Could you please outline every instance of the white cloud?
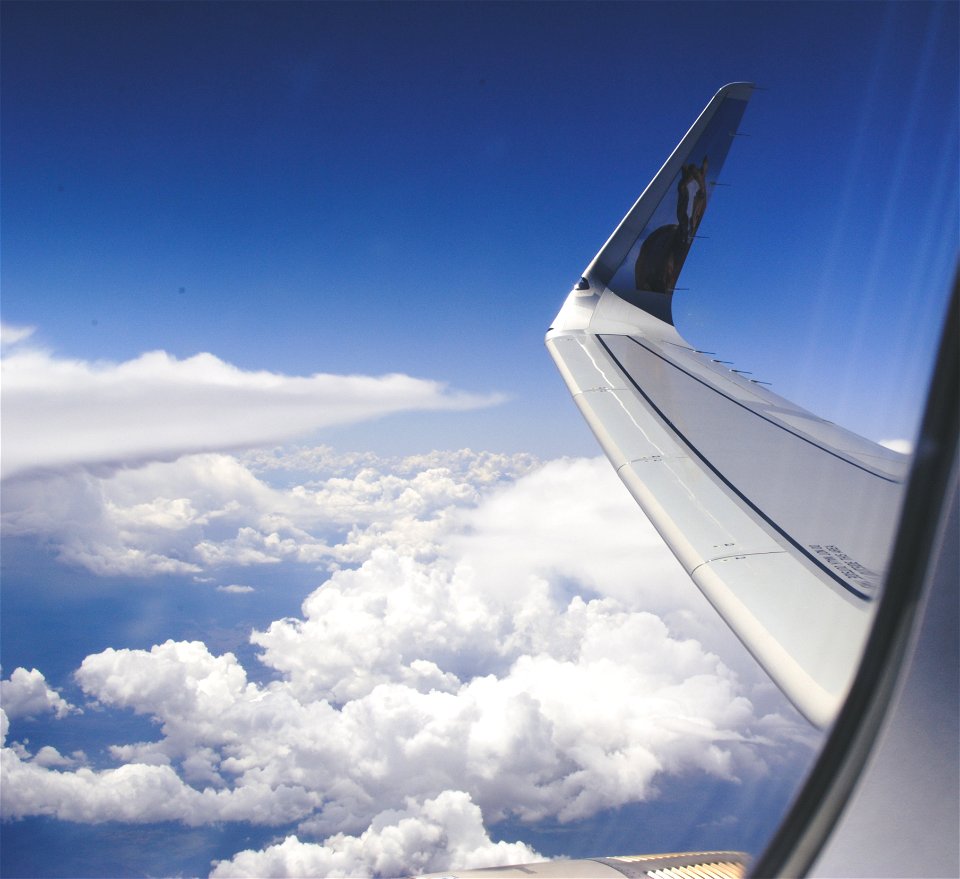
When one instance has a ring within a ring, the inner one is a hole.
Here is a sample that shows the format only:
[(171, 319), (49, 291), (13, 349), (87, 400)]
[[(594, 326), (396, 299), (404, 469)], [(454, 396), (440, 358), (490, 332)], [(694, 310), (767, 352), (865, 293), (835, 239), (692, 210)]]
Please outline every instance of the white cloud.
[(5, 345), (13, 345), (30, 337), (35, 331), (35, 327), (29, 326), (16, 326), (0, 322), (0, 344)]
[(234, 594), (244, 594), (256, 591), (254, 587), (248, 585), (234, 584), (227, 585), (220, 585), (215, 588), (218, 591)]
[(489, 496), (474, 510), (464, 512), (456, 530), (443, 541), (451, 553), (461, 557), (484, 577), (490, 588), (510, 584), (515, 570), (529, 570), (554, 582), (574, 581), (579, 592), (585, 589), (616, 598), (630, 607), (652, 610), (685, 608), (696, 592), (689, 579), (604, 458), (587, 459), (563, 459), (550, 462)]
[[(509, 596), (490, 589), (460, 562), (422, 563), (381, 548), (359, 570), (338, 572), (305, 603), (305, 620), (279, 621), (258, 637), (266, 662), (283, 675), (269, 685), (252, 684), (233, 655), (215, 656), (200, 642), (168, 642), (148, 650), (108, 650), (86, 658), (76, 677), (85, 692), (104, 706), (129, 708), (162, 724), (160, 740), (112, 749), (120, 769), (39, 776), (36, 764), (8, 754), (9, 814), (53, 813), (74, 820), (168, 820), (175, 811), (188, 824), (231, 819), (277, 824), (298, 819), (313, 834), (362, 831), (384, 805), (398, 809), (408, 796), (428, 798), (448, 789), (465, 789), (492, 821), (513, 814), (530, 821), (551, 816), (567, 821), (650, 796), (660, 773), (700, 770), (726, 779), (751, 766), (757, 720), (734, 675), (695, 641), (678, 638), (653, 614), (626, 610), (614, 599), (558, 601), (548, 582), (521, 570)], [(146, 789), (136, 810), (120, 794), (132, 784)]]
[(59, 719), (77, 709), (65, 700), (54, 690), (47, 686), (43, 674), (36, 669), (27, 670), (21, 667), (15, 669), (8, 680), (0, 681), (0, 702), (8, 718), (29, 717), (51, 712)]
[[(96, 771), (83, 767), (74, 771), (50, 769), (35, 760), (29, 762), (21, 757), (14, 748), (4, 748), (0, 755), (4, 793), (4, 811), (7, 816), (30, 815), (49, 815), (64, 820), (86, 823), (110, 821), (145, 823), (160, 821), (178, 821), (192, 826), (222, 820), (242, 819), (245, 815), (254, 814), (268, 823), (294, 819), (302, 809), (306, 794), (302, 789), (281, 787), (271, 791), (272, 797), (267, 796), (269, 788), (248, 788), (237, 796), (209, 788), (199, 791), (185, 783), (170, 766), (127, 763), (115, 769)], [(254, 802), (258, 797), (262, 804), (269, 802), (273, 808), (257, 809)]]
[[(261, 853), (242, 853), (216, 870), (283, 875), (299, 869), (385, 871), (410, 856), (409, 869), (440, 869), (491, 845), (479, 818), (574, 821), (654, 795), (666, 775), (699, 772), (721, 779), (757, 778), (776, 760), (797, 762), (808, 752), (796, 720), (756, 708), (753, 671), (732, 668), (709, 649), (699, 596), (604, 460), (555, 461), (504, 482), (496, 474), (524, 472), (530, 463), (460, 452), (446, 463), (432, 456), (392, 467), (368, 458), (345, 465), (327, 450), (313, 456), (300, 449), (297, 464), (320, 460), (316, 480), (275, 489), (235, 458), (209, 454), (117, 473), (108, 479), (63, 477), (75, 494), (50, 492), (49, 504), (20, 504), (19, 526), (51, 529), (54, 519), (81, 523), (72, 552), (113, 562), (126, 552), (203, 568), (219, 558), (347, 562), (304, 600), (301, 617), (277, 620), (251, 637), (273, 675), (269, 683), (253, 683), (235, 655), (215, 655), (204, 643), (167, 641), (148, 650), (111, 649), (86, 657), (75, 677), (86, 696), (108, 710), (130, 710), (156, 721), (156, 740), (112, 745), (112, 768), (66, 765), (55, 754), (14, 743), (3, 752), (4, 810), (10, 816), (45, 814), (76, 821), (244, 821), (297, 828), (297, 835)], [(426, 811), (446, 796), (456, 796), (472, 848), (438, 827)]]
[[(252, 684), (233, 655), (213, 656), (201, 642), (168, 642), (148, 650), (108, 650), (86, 658), (76, 676), (82, 688), (103, 706), (127, 708), (156, 719), (162, 732), (158, 741), (114, 747), (117, 769), (53, 772), (10, 747), (3, 754), (5, 809), (9, 816), (48, 814), (74, 821), (181, 821), (193, 825), (235, 819), (276, 825), (300, 820), (304, 831), (320, 835), (363, 831), (383, 808), (400, 808), (410, 796), (422, 801), (450, 788), (466, 790), (491, 821), (513, 814), (529, 821), (553, 816), (565, 822), (653, 795), (659, 775), (699, 770), (723, 779), (753, 770), (756, 716), (729, 669), (695, 642), (675, 638), (655, 615), (622, 611), (612, 599), (575, 600), (562, 609), (545, 600), (542, 588), (518, 597), (516, 627), (505, 621), (502, 633), (514, 649), (509, 657), (483, 641), (483, 612), (476, 613), (481, 633), (474, 669), (453, 671), (427, 657), (431, 647), (373, 661), (380, 681), (338, 704), (308, 693), (295, 672), (267, 685)], [(337, 687), (339, 667), (329, 659), (353, 644), (357, 633), (346, 630), (325, 642), (308, 635), (285, 643), (285, 657), (313, 663), (317, 651), (325, 655), (326, 689)], [(476, 594), (453, 583), (452, 599), (476, 610)], [(449, 624), (440, 616), (433, 639), (441, 642)], [(427, 611), (439, 609), (439, 594)]]
[(448, 790), (421, 804), (408, 798), (404, 809), (385, 811), (376, 816), (368, 829), (358, 836), (336, 834), (321, 844), (302, 842), (295, 836), (288, 836), (285, 840), (262, 851), (243, 851), (228, 860), (217, 862), (211, 877), (293, 877), (312, 876), (345, 877), (368, 875), (389, 877), (442, 870), (452, 864), (464, 869), (543, 860), (537, 851), (522, 843), (492, 842), (484, 827), (480, 810), (466, 792)]
[(330, 450), (320, 449), (318, 454), (337, 475), (309, 483), (274, 489), (236, 457), (222, 454), (191, 455), (170, 463), (158, 462), (101, 477), (82, 471), (43, 478), (12, 480), (5, 484), (3, 526), (7, 534), (37, 535), (57, 546), (62, 560), (80, 564), (98, 574), (201, 573), (221, 565), (254, 565), (290, 561), (314, 565), (360, 562), (377, 546), (392, 545), (414, 554), (432, 550), (434, 538), (454, 508), (475, 506), (482, 490), (533, 467), (530, 455), (498, 456), (465, 450), (447, 455), (420, 456), (381, 463), (366, 456), (351, 473), (352, 455), (339, 460)]
[(43, 746), (33, 757), (33, 762), (41, 766), (49, 768), (55, 768), (72, 767), (85, 758), (82, 752), (77, 752), (72, 756), (69, 757), (61, 754), (57, 749), (51, 746)]
[(367, 452), (340, 452), (327, 445), (304, 447), (278, 447), (271, 449), (255, 449), (244, 453), (240, 459), (255, 473), (278, 471), (312, 474), (317, 477), (352, 476), (365, 469), (371, 468), (403, 477), (410, 477), (427, 470), (442, 469), (478, 485), (487, 486), (517, 478), (533, 469), (539, 462), (534, 455), (527, 453), (504, 454), (485, 451), (476, 452), (470, 449), (438, 450), (402, 457), (390, 457)]
[(108, 469), (204, 451), (237, 449), (273, 443), (328, 426), (352, 423), (410, 410), (464, 410), (493, 404), (503, 399), (496, 395), (479, 396), (450, 391), (441, 383), (395, 374), (378, 377), (319, 374), (303, 377), (240, 369), (206, 352), (181, 360), (159, 350), (122, 363), (70, 360), (35, 349), (17, 349), (2, 360), (4, 404), (3, 435), (3, 476), (80, 467)]

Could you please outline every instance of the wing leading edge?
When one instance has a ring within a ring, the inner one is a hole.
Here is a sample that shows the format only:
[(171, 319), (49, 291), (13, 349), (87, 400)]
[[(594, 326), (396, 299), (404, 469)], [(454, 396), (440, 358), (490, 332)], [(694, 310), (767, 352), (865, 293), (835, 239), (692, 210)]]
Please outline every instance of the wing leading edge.
[(753, 89), (750, 84), (735, 82), (717, 93), (584, 273), (549, 330), (546, 343), (576, 403), (625, 484), (699, 588), (799, 710), (821, 728), (831, 723), (848, 689), (865, 640), (896, 523), (907, 459), (815, 416), (693, 348), (673, 326), (671, 300), (676, 281), (710, 199), (714, 183)]

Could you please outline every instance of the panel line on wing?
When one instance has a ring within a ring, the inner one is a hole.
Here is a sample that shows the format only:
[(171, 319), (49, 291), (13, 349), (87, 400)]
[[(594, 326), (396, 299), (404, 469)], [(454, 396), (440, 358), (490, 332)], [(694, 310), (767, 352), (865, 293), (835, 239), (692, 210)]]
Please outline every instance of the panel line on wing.
[(752, 552), (738, 551), (716, 556), (705, 560), (695, 567), (689, 572), (691, 577), (701, 568), (716, 562), (732, 559), (743, 559), (748, 557), (752, 557), (770, 555), (778, 555), (787, 554), (784, 549), (779, 551), (760, 551)]
[[(662, 421), (703, 463), (722, 483), (813, 565), (846, 590), (860, 599), (868, 600), (872, 597), (856, 588), (825, 565), (802, 544), (800, 543), (723, 475), (711, 461), (698, 449), (660, 409), (626, 369), (603, 338), (598, 335), (596, 339), (619, 368), (627, 379)], [(646, 346), (640, 345), (644, 350), (648, 350)], [(662, 358), (665, 362), (670, 363), (668, 359)], [(701, 381), (707, 387), (711, 386)]]
[(580, 343), (583, 351), (600, 374), (608, 384), (611, 389), (615, 387), (615, 384), (613, 380), (609, 378), (604, 370), (604, 366), (598, 363), (592, 352), (590, 352), (586, 346)]
[[(874, 477), (893, 484), (901, 484), (901, 480), (886, 476), (872, 469), (852, 461), (833, 450), (791, 429), (783, 423), (766, 416), (695, 375), (670, 359), (633, 336), (625, 336), (630, 340), (648, 352), (710, 390), (757, 417), (826, 453)], [(618, 365), (629, 379), (630, 375), (618, 361)]]
[[(572, 383), (571, 393), (613, 390), (626, 387), (615, 365), (609, 362), (600, 362), (591, 349), (584, 342), (582, 338), (567, 336), (558, 339), (557, 343), (562, 344), (565, 349), (562, 365), (562, 370)], [(612, 378), (610, 372), (616, 373)]]
[(667, 460), (677, 460), (686, 459), (684, 457), (667, 454), (629, 409), (623, 399), (615, 394), (614, 398), (616, 402), (627, 417), (630, 423), (634, 425), (636, 429), (653, 448), (658, 452), (654, 455), (647, 455), (629, 459), (627, 463), (647, 461), (652, 461), (661, 462)]

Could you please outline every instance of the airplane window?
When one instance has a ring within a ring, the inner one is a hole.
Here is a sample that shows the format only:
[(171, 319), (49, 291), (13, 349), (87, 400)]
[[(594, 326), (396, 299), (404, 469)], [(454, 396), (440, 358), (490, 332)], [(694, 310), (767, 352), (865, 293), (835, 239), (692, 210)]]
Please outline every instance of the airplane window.
[(955, 875), (957, 870), (956, 341), (958, 61), (956, 4), (654, 4), (147, 4), (5, 4), (2, 9), (2, 554), (0, 558), (0, 874), (8, 876), (531, 876)]

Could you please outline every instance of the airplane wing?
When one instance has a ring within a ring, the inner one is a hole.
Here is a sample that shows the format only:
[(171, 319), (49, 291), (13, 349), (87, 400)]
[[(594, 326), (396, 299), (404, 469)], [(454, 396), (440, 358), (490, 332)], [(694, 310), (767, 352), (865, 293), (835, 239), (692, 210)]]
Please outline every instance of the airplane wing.
[(829, 726), (841, 705), (857, 667), (895, 530), (908, 458), (855, 435), (800, 408), (688, 343), (672, 323), (672, 295), (754, 86), (736, 82), (718, 91), (585, 271), (548, 331), (545, 342), (578, 406), (618, 474), (699, 588), (796, 707), (816, 726)]

